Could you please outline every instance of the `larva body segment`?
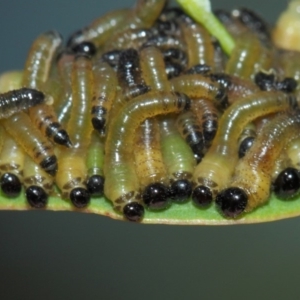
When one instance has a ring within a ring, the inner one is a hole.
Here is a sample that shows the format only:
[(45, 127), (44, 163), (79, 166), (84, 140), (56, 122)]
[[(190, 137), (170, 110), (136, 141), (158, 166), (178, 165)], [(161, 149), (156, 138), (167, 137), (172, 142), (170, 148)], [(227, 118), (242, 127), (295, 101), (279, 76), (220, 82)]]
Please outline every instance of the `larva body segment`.
[(171, 91), (171, 86), (168, 80), (165, 70), (165, 64), (163, 56), (161, 51), (156, 47), (150, 46), (144, 48), (140, 50), (140, 58), (142, 73), (144, 79), (148, 86), (150, 86), (152, 90), (161, 91)]
[(72, 102), (72, 87), (71, 76), (73, 65), (75, 55), (67, 51), (65, 51), (60, 54), (57, 62), (58, 76), (60, 82), (62, 86), (62, 90), (60, 94), (57, 98), (53, 105), (56, 113), (58, 121), (65, 126), (70, 118)]
[(2, 129), (1, 135), (2, 133), (4, 140), (4, 142), (1, 148), (0, 159), (0, 176), (1, 176), (0, 180), (1, 188), (4, 194), (9, 197), (15, 197), (19, 195), (21, 191), (23, 179), (24, 161), (25, 154), (23, 150), (15, 141), (6, 131)]
[(54, 31), (49, 31), (37, 37), (33, 43), (29, 51), (26, 61), (24, 69), (23, 80), (23, 85), (27, 87), (34, 88), (43, 91), (45, 83), (49, 76), (52, 61), (54, 58), (54, 56), (62, 42), (62, 37), (58, 32)]
[(113, 38), (108, 41), (101, 49), (101, 53), (102, 55), (110, 52), (119, 50), (121, 51), (127, 48), (139, 49), (151, 36), (152, 35), (151, 31), (144, 28), (128, 28), (126, 29), (121, 31), (114, 34)]
[(137, 0), (135, 5), (132, 11), (131, 27), (137, 27), (142, 28), (140, 27), (148, 28), (152, 26), (159, 16), (165, 6), (167, 1), (165, 0)]
[(180, 114), (179, 115), (176, 119), (176, 126), (181, 135), (190, 147), (194, 154), (195, 158), (197, 162), (200, 162), (204, 154), (205, 142), (202, 129), (195, 115), (192, 111), (188, 111)]
[(188, 63), (187, 67), (190, 68), (196, 65), (200, 64), (204, 64), (210, 66), (213, 71), (214, 69), (214, 48), (211, 37), (207, 30), (199, 24), (195, 23), (190, 19), (186, 17), (180, 24), (181, 29), (184, 40), (185, 40), (188, 58)]
[(94, 89), (94, 79), (92, 70), (92, 66), (90, 58), (84, 55), (78, 55), (75, 59), (72, 71), (72, 100), (71, 115), (67, 125), (67, 130), (74, 147), (76, 148), (87, 149), (90, 142), (90, 137), (93, 129), (90, 118), (90, 114), (92, 106), (93, 93)]
[(226, 65), (225, 72), (232, 75), (247, 79), (252, 79), (256, 72), (261, 69), (265, 70), (269, 70), (272, 66), (272, 52), (265, 46), (263, 46), (256, 36), (251, 34), (247, 34), (242, 36), (237, 40), (236, 45)]
[(53, 106), (42, 104), (29, 108), (29, 116), (37, 128), (48, 138), (56, 143), (67, 147), (71, 147), (72, 145), (71, 141), (67, 132), (61, 125), (56, 117), (55, 112)]
[(45, 95), (41, 92), (34, 89), (28, 88), (20, 88), (22, 89), (12, 90), (8, 92), (0, 94), (0, 119), (9, 117), (16, 113), (29, 108), (36, 105), (41, 104), (45, 102)]
[(118, 29), (124, 24), (125, 24), (127, 19), (129, 15), (130, 9), (119, 9), (121, 10), (116, 10), (108, 13), (93, 21), (91, 24), (84, 28), (73, 33), (70, 37), (66, 45), (71, 48), (85, 41), (90, 41), (94, 43), (97, 48), (103, 45), (112, 34), (114, 32)]
[(15, 71), (9, 71), (5, 72), (0, 75), (0, 92), (3, 93), (8, 92), (12, 90), (21, 88), (22, 86), (23, 75), (23, 71), (19, 71), (17, 70)]
[(227, 100), (228, 101), (226, 93), (224, 88), (217, 82), (212, 80), (208, 77), (204, 76), (200, 74), (185, 74), (174, 78), (170, 80), (171, 89), (174, 91), (186, 94), (189, 98), (205, 98), (210, 99), (215, 101), (222, 106), (228, 106)]
[(292, 140), (289, 144), (286, 149), (287, 153), (287, 155), (291, 161), (292, 165), (293, 166), (299, 169), (300, 169), (300, 138), (295, 138), (297, 139)]
[(91, 111), (92, 117), (92, 123), (94, 128), (101, 136), (105, 135), (108, 121), (109, 113), (111, 109), (113, 101), (115, 100), (117, 89), (117, 77), (115, 72), (109, 64), (105, 62), (99, 62), (94, 65), (93, 70), (94, 77), (95, 83), (94, 92)]
[(204, 141), (206, 147), (210, 145), (216, 134), (218, 126), (218, 121), (220, 113), (218, 109), (216, 107), (213, 102), (207, 99), (195, 99), (192, 103), (192, 111), (194, 112), (197, 119), (202, 129)]
[(57, 161), (56, 157), (54, 153), (53, 145), (41, 134), (39, 130), (35, 128), (30, 119), (25, 113), (19, 112), (6, 119), (2, 119), (2, 124), (7, 131), (21, 146), (28, 155), (48, 173), (51, 175), (55, 175), (57, 168)]
[(132, 48), (121, 51), (118, 67), (117, 73), (118, 81), (122, 91), (122, 96), (126, 101), (131, 99), (144, 93), (149, 91), (149, 87), (146, 85), (142, 75), (140, 64), (140, 59), (138, 51)]

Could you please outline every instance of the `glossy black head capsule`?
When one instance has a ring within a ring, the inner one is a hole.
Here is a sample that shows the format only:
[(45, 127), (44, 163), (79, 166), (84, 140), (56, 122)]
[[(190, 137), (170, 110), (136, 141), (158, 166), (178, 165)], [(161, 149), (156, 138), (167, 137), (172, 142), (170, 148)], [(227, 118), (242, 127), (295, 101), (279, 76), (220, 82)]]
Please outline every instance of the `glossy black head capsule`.
[(180, 203), (182, 203), (188, 201), (191, 195), (192, 191), (192, 184), (189, 180), (183, 179), (179, 180), (177, 180), (172, 183), (170, 187), (170, 199), (175, 202)]
[(277, 197), (282, 199), (286, 199), (290, 198), (298, 193), (300, 189), (300, 177), (299, 172), (296, 168), (289, 167), (280, 172), (273, 184), (274, 192)]
[(274, 73), (258, 72), (255, 76), (254, 81), (259, 88), (264, 91), (270, 91), (275, 89), (276, 87), (276, 80), (275, 75)]
[(104, 177), (100, 175), (93, 175), (89, 177), (87, 181), (87, 189), (90, 194), (94, 196), (103, 196), (104, 188)]
[(74, 206), (78, 208), (82, 208), (86, 207), (89, 204), (90, 200), (90, 194), (86, 189), (77, 187), (79, 188), (74, 188), (70, 193), (70, 199)]
[(245, 209), (247, 205), (248, 199), (248, 197), (244, 190), (241, 189), (237, 187), (231, 187), (221, 191), (217, 196), (216, 199), (216, 203), (223, 214), (227, 217), (234, 218), (240, 215)]
[(71, 49), (74, 54), (85, 54), (91, 57), (95, 55), (97, 51), (96, 47), (92, 42), (88, 41), (84, 41), (79, 44), (73, 45)]
[(165, 71), (167, 75), (168, 79), (170, 79), (178, 76), (182, 73), (183, 69), (183, 66), (180, 64), (174, 62), (170, 62), (168, 61), (166, 62), (165, 63)]
[(230, 76), (230, 75), (223, 73), (213, 73), (209, 74), (209, 76), (212, 80), (218, 82), (225, 90), (229, 89), (232, 84), (232, 82)]
[(276, 83), (276, 87), (277, 89), (287, 93), (291, 93), (295, 91), (297, 87), (297, 82), (294, 78), (290, 77), (287, 77), (283, 79), (283, 80)]
[(192, 193), (192, 200), (195, 205), (200, 208), (205, 208), (209, 206), (212, 203), (213, 199), (212, 193), (209, 187), (208, 187), (201, 185), (195, 188)]
[(144, 207), (140, 204), (136, 202), (131, 202), (124, 206), (123, 211), (124, 217), (128, 220), (134, 222), (139, 222), (143, 219), (144, 213)]
[(255, 138), (251, 136), (247, 137), (241, 142), (241, 143), (239, 147), (239, 153), (238, 151), (239, 158), (240, 158), (244, 157), (246, 153), (252, 146), (254, 142)]
[(30, 186), (25, 190), (25, 194), (27, 201), (31, 207), (38, 208), (45, 208), (48, 202), (48, 195), (42, 187), (36, 186)]
[(118, 68), (117, 67), (119, 63), (120, 55), (122, 51), (117, 49), (113, 50), (112, 50), (105, 53), (101, 56), (101, 60), (108, 63), (111, 67), (116, 68)]
[(143, 202), (144, 202), (146, 206), (152, 209), (162, 209), (166, 208), (169, 204), (169, 191), (168, 187), (161, 183), (155, 183), (148, 185), (144, 190), (144, 191), (142, 195)]
[(11, 173), (6, 173), (2, 175), (0, 179), (0, 183), (2, 191), (6, 196), (11, 197), (16, 197), (20, 194), (22, 186), (22, 185), (19, 178), (15, 175)]

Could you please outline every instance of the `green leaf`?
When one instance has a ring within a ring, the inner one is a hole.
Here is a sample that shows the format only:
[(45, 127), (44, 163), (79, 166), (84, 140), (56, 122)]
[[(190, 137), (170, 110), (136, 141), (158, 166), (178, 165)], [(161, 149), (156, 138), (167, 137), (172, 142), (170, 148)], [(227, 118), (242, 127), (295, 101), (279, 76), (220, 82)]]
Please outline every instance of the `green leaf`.
[(229, 55), (230, 55), (235, 45), (234, 40), (225, 28), (221, 23), (215, 16), (211, 11), (210, 4), (210, 0), (176, 0), (182, 7), (185, 12), (195, 20), (200, 23), (214, 36), (215, 36), (220, 43), (224, 51)]
[[(277, 199), (273, 194), (268, 203), (261, 207), (250, 213), (246, 213), (238, 219), (228, 219), (223, 217), (216, 208), (214, 204), (207, 209), (200, 209), (195, 207), (191, 201), (183, 204), (172, 204), (171, 207), (163, 211), (152, 211), (146, 210), (142, 223), (159, 224), (196, 225), (228, 225), (266, 222), (299, 216), (300, 214), (300, 199), (296, 198), (288, 201), (284, 201)], [(76, 209), (68, 200), (63, 200), (57, 196), (52, 196), (50, 199), (46, 209), (56, 211), (68, 211), (90, 213), (106, 216), (118, 220), (124, 220), (123, 216), (115, 211), (110, 202), (104, 198), (93, 198), (89, 206), (84, 209)], [(0, 196), (0, 210), (26, 210), (33, 209), (27, 204), (23, 192), (18, 198), (9, 199), (2, 194)]]

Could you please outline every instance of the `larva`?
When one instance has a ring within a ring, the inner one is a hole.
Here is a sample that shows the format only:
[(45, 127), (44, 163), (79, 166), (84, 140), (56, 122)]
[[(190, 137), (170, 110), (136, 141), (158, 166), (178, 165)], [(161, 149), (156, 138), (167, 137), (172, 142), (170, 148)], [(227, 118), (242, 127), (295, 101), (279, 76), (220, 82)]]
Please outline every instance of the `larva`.
[(105, 149), (105, 160), (104, 164), (105, 182), (104, 191), (106, 196), (113, 202), (115, 209), (124, 213), (125, 217), (133, 221), (137, 221), (141, 219), (144, 213), (140, 199), (138, 179), (130, 161), (133, 149), (133, 138), (135, 130), (143, 120), (161, 114), (165, 114), (189, 109), (190, 105), (190, 100), (185, 94), (162, 92), (152, 92), (137, 97), (130, 101), (118, 114), (114, 119), (107, 137)]
[[(29, 52), (26, 62), (23, 77), (23, 85), (27, 87), (34, 88), (43, 91), (45, 90), (45, 84), (49, 77), (51, 66), (58, 49), (62, 42), (61, 36), (56, 31), (50, 31), (39, 36), (33, 43)], [(29, 115), (33, 122), (43, 133), (46, 136), (55, 142), (62, 145), (69, 147), (71, 146), (71, 142), (67, 133), (58, 121), (54, 111), (53, 107), (45, 104), (42, 104), (29, 110)]]
[(116, 96), (117, 78), (115, 71), (113, 69), (108, 63), (100, 61), (93, 66), (93, 71), (95, 83), (94, 94), (92, 99), (91, 118), (92, 123), (94, 128), (100, 135), (104, 136), (106, 132), (109, 114), (111, 107)]
[(38, 208), (45, 208), (47, 205), (49, 196), (52, 191), (54, 183), (54, 178), (47, 173), (27, 155), (25, 155), (24, 164), (24, 177), (23, 182), (25, 190), (25, 194), (27, 201), (31, 207)]
[(286, 113), (280, 114), (272, 119), (263, 129), (261, 133), (257, 138), (253, 146), (239, 162), (236, 167), (234, 176), (231, 181), (228, 187), (220, 192), (217, 196), (216, 202), (224, 215), (231, 217), (236, 217), (245, 211), (248, 212), (261, 205), (268, 200), (270, 193), (271, 177), (274, 161), (279, 155), (284, 146), (290, 141), (299, 137), (300, 132), (299, 129), (300, 124), (299, 111), (297, 110), (293, 113)]
[(92, 133), (91, 140), (90, 144), (87, 150), (86, 160), (87, 170), (87, 189), (89, 193), (93, 196), (97, 196), (98, 197), (103, 196), (104, 184), (104, 175), (103, 171), (104, 157), (104, 143), (99, 137), (97, 133), (94, 130)]
[(20, 112), (15, 114), (8, 118), (2, 120), (2, 124), (7, 131), (21, 146), (27, 154), (48, 173), (51, 175), (55, 175), (57, 171), (57, 160), (54, 151), (53, 145), (41, 134), (39, 130), (35, 128), (30, 119), (24, 112)]
[(192, 192), (192, 179), (193, 173), (196, 163), (193, 153), (179, 133), (175, 125), (175, 121), (173, 116), (164, 118), (160, 123), (161, 145), (162, 153), (171, 184), (170, 189), (170, 196), (172, 201), (181, 202), (188, 200)]

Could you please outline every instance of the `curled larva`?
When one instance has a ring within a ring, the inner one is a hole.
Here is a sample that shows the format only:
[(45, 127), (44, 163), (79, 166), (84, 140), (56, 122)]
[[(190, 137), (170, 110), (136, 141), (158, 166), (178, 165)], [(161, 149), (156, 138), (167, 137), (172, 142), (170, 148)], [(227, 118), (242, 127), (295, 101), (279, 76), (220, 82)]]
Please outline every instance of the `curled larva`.
[(224, 215), (235, 218), (245, 211), (248, 212), (268, 201), (270, 194), (271, 178), (274, 162), (282, 150), (288, 142), (300, 136), (300, 122), (299, 111), (295, 110), (293, 114), (289, 112), (277, 115), (267, 124), (263, 128), (253, 145), (242, 159), (238, 163), (235, 170), (234, 175), (227, 188), (220, 191), (217, 196), (216, 202)]
[(139, 221), (143, 217), (144, 211), (140, 197), (138, 178), (132, 166), (131, 159), (133, 151), (133, 138), (135, 131), (139, 124), (147, 118), (153, 117), (160, 114), (177, 113), (190, 108), (190, 100), (186, 95), (177, 93), (167, 92), (150, 92), (146, 94), (139, 96), (130, 101), (115, 117), (111, 125), (110, 131), (108, 132), (105, 149), (105, 160), (104, 165), (105, 183), (104, 190), (105, 194), (113, 203), (116, 210), (123, 212), (126, 218), (135, 221)]

